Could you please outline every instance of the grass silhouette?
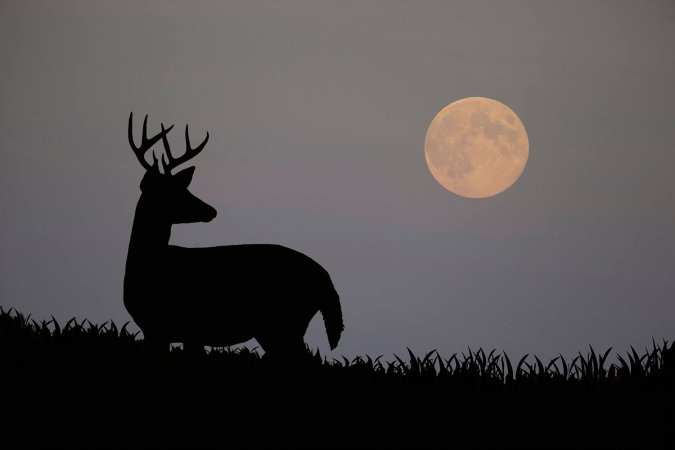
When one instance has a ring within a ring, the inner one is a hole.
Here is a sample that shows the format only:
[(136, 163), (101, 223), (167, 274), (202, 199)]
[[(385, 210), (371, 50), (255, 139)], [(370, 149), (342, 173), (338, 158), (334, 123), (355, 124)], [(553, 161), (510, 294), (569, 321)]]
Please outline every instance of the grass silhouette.
[(639, 353), (633, 347), (610, 364), (611, 349), (598, 353), (592, 348), (569, 360), (559, 356), (546, 362), (528, 354), (516, 361), (497, 351), (471, 350), (445, 358), (435, 350), (419, 356), (408, 350), (405, 359), (395, 355), (391, 362), (369, 356), (328, 360), (315, 351), (302, 361), (270, 361), (248, 348), (216, 349), (200, 354), (190, 354), (176, 348), (164, 353), (151, 352), (137, 335), (111, 322), (100, 325), (73, 318), (62, 326), (55, 320), (37, 321), (16, 311), (0, 309), (0, 423), (6, 424), (3, 440), (19, 445), (120, 446), (212, 444), (227, 446), (352, 446), (463, 445), (488, 446), (505, 444), (586, 447), (610, 444), (656, 446), (668, 441), (675, 410), (675, 346), (665, 341)]

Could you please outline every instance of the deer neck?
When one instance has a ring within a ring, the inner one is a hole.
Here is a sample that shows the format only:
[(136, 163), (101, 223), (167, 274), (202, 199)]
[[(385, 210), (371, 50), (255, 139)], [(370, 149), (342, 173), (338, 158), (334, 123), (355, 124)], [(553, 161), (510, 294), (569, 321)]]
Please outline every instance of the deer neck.
[(171, 223), (162, 219), (155, 209), (148, 202), (142, 195), (137, 206), (132, 230), (127, 261), (128, 264), (133, 261), (153, 259), (161, 256), (162, 251), (167, 247), (170, 239), (171, 231)]

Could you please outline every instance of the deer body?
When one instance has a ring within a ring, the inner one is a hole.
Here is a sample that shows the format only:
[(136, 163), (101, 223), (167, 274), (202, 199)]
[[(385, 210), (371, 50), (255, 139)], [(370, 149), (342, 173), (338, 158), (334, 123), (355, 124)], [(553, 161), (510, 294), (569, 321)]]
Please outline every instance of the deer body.
[[(142, 194), (137, 206), (127, 258), (124, 286), (124, 305), (148, 341), (163, 344), (179, 342), (192, 346), (228, 346), (255, 338), (267, 354), (305, 351), (304, 335), (311, 320), (319, 310), (323, 315), (331, 349), (337, 345), (343, 326), (339, 299), (329, 275), (323, 267), (304, 254), (279, 245), (261, 244), (237, 245), (202, 248), (187, 248), (169, 245), (172, 224), (213, 220), (217, 211), (187, 191), (195, 167), (170, 175), (171, 165), (163, 174), (153, 168), (156, 164), (148, 167), (141, 185)], [(131, 136), (131, 115), (129, 135), (131, 145), (138, 154), (145, 151), (152, 141), (146, 138), (144, 121), (143, 145), (137, 150)], [(161, 138), (171, 161), (166, 135), (169, 131), (162, 126)], [(191, 151), (186, 129), (187, 155)]]

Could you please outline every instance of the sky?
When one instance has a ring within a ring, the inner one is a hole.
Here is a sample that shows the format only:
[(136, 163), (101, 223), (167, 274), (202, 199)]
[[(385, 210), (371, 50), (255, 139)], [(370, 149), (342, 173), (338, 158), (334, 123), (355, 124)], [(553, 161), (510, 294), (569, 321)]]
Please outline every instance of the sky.
[[(190, 191), (219, 210), (212, 223), (174, 225), (171, 243), (185, 247), (275, 242), (304, 252), (328, 270), (341, 298), (346, 327), (340, 346), (331, 354), (319, 315), (311, 323), (306, 342), (329, 355), (389, 355), (436, 350), (445, 355), (480, 347), (548, 357), (611, 347), (619, 352), (675, 337), (675, 71), (675, 3), (667, 1), (629, 2), (599, 1), (334, 2), (2, 1), (0, 10), (0, 304), (43, 319), (87, 318), (94, 322), (131, 320), (122, 303), (122, 284), (128, 243), (143, 170), (128, 145), (126, 127), (130, 110), (138, 120), (149, 113), (149, 132), (159, 131), (159, 122), (177, 125), (170, 137), (174, 149), (182, 148), (182, 127), (189, 122), (194, 143), (208, 130), (211, 136), (205, 150), (193, 161), (197, 167)], [(487, 199), (465, 199), (449, 193), (434, 180), (424, 159), (426, 129), (438, 111), (455, 100), (475, 95), (496, 99), (513, 109), (527, 129), (530, 147), (529, 161), (520, 179), (504, 193)]]

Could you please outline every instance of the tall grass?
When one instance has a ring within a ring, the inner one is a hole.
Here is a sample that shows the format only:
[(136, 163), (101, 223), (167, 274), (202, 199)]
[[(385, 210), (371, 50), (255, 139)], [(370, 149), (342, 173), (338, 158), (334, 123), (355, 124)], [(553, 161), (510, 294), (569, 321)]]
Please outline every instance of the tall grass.
[(552, 448), (600, 448), (606, 445), (657, 448), (672, 440), (670, 430), (675, 420), (674, 346), (664, 341), (641, 351), (633, 350), (615, 354), (615, 362), (608, 362), (613, 349), (598, 352), (592, 347), (570, 359), (560, 355), (546, 362), (531, 354), (514, 359), (496, 350), (470, 349), (447, 357), (435, 350), (417, 356), (410, 350), (390, 358), (365, 356), (331, 359), (308, 350), (306, 359), (270, 360), (248, 348), (222, 348), (192, 355), (176, 348), (161, 353), (151, 349), (127, 326), (109, 322), (98, 324), (72, 318), (63, 325), (53, 319), (37, 321), (14, 310), (0, 308), (0, 449), (25, 446), (122, 447), (216, 445), (230, 448), (327, 447), (389, 448), (408, 447), (500, 448), (513, 445)]
[[(531, 386), (563, 386), (593, 388), (635, 387), (648, 389), (672, 385), (675, 380), (675, 345), (663, 340), (640, 352), (631, 347), (629, 351), (614, 354), (617, 362), (607, 364), (612, 348), (597, 353), (592, 347), (568, 360), (561, 355), (545, 362), (534, 355), (525, 355), (518, 359), (511, 359), (506, 353), (495, 350), (471, 349), (445, 357), (434, 349), (423, 355), (416, 355), (408, 348), (405, 357), (394, 356), (389, 362), (382, 357), (360, 356), (353, 358), (327, 359), (318, 352), (307, 352), (313, 373), (329, 378), (343, 378), (351, 381), (368, 379), (374, 383), (414, 384), (432, 387), (459, 385), (488, 389), (522, 389)], [(112, 321), (98, 324), (72, 318), (62, 326), (54, 319), (37, 321), (11, 308), (7, 310), (0, 307), (0, 357), (6, 367), (25, 358), (67, 361), (74, 358), (82, 362), (104, 358), (108, 361), (130, 359), (146, 359), (147, 352), (139, 335), (128, 331), (128, 322), (119, 327)], [(237, 367), (242, 370), (268, 370), (257, 350), (243, 347), (216, 349), (196, 357), (212, 368), (223, 367)], [(174, 348), (163, 357), (180, 365), (182, 350)], [(193, 354), (189, 364), (196, 364)]]

